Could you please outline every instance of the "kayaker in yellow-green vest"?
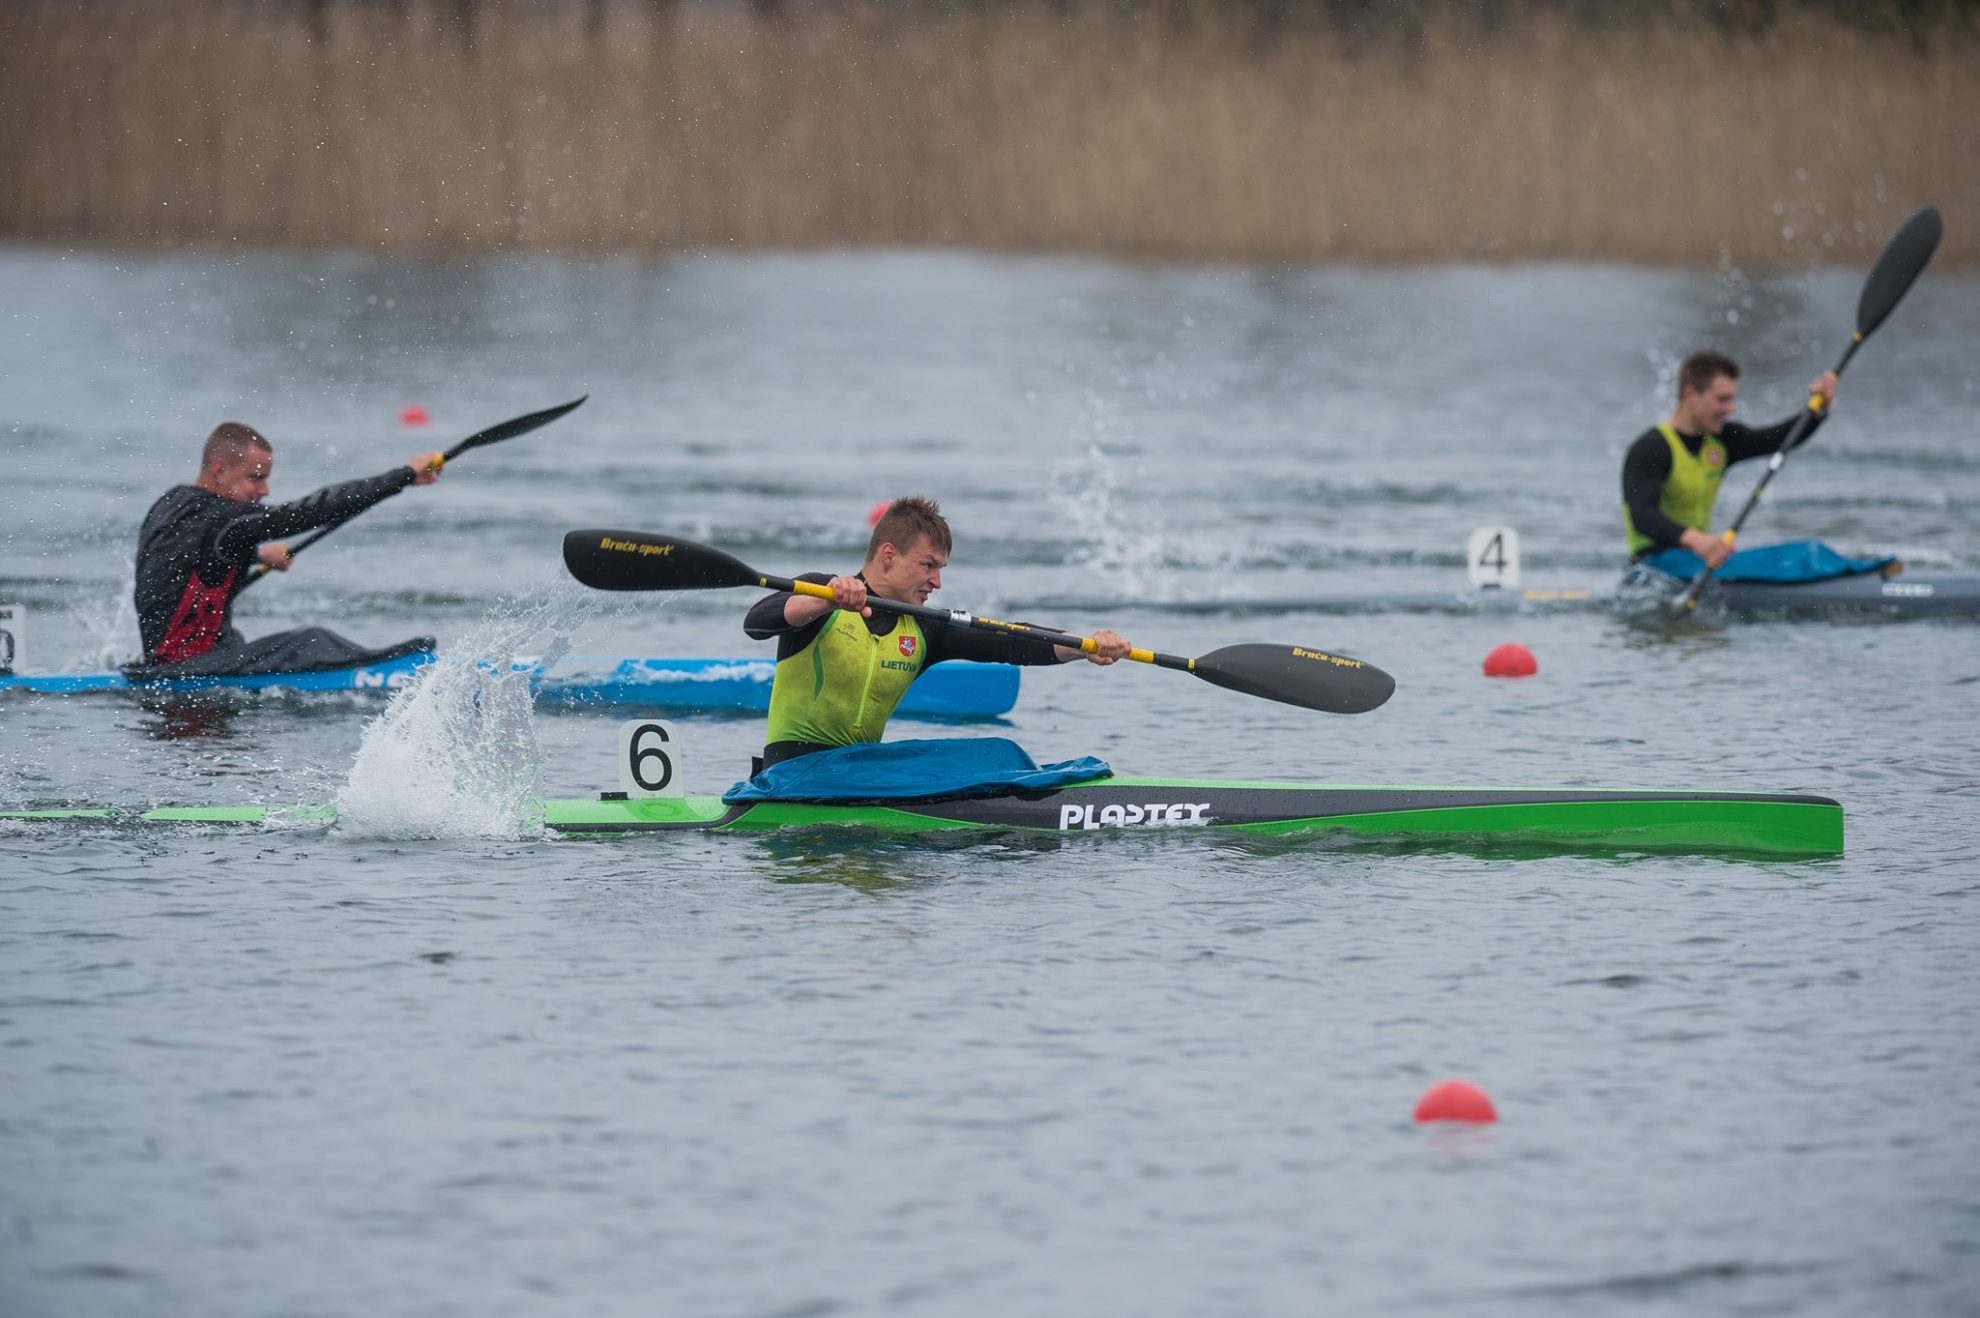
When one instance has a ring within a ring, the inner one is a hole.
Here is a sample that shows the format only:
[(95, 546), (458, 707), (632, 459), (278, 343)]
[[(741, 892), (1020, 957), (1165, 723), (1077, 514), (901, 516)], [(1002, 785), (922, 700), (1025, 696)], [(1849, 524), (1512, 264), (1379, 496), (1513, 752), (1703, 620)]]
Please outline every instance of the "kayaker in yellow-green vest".
[(1091, 633), (1099, 648), (1094, 655), (1029, 638), (922, 621), (871, 606), (871, 599), (924, 604), (939, 586), (953, 546), (951, 531), (934, 500), (916, 496), (894, 500), (874, 525), (864, 564), (856, 575), (803, 574), (797, 580), (827, 584), (835, 595), (832, 601), (790, 592), (776, 592), (754, 603), (744, 621), (745, 632), (754, 639), (779, 639), (763, 761), (766, 766), (830, 747), (880, 741), (889, 718), (914, 679), (934, 663), (952, 659), (1032, 665), (1055, 664), (1083, 658), (1105, 666), (1127, 655), (1131, 645), (1111, 629)]
[[(1737, 399), (1740, 368), (1731, 358), (1712, 350), (1694, 352), (1679, 366), (1677, 407), (1666, 422), (1647, 430), (1632, 443), (1625, 456), (1622, 472), (1624, 519), (1632, 560), (1673, 546), (1691, 550), (1716, 570), (1732, 552), (1732, 546), (1710, 531), (1712, 509), (1726, 469), (1735, 463), (1775, 452), (1784, 444), (1799, 414), (1760, 430), (1730, 420)], [(1837, 374), (1828, 371), (1812, 382), (1808, 393), (1822, 404), (1806, 435), (1812, 435), (1826, 417), (1836, 390)]]

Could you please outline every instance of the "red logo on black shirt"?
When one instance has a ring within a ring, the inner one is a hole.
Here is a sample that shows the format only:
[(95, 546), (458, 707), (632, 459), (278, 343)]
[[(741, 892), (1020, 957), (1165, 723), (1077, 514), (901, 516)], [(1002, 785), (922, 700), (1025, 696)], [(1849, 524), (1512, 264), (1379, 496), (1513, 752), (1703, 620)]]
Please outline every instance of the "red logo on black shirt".
[(231, 571), (218, 586), (207, 586), (196, 571), (191, 574), (178, 606), (155, 653), (147, 658), (154, 662), (164, 663), (176, 662), (203, 654), (212, 649), (226, 626), (226, 606), (238, 571)]

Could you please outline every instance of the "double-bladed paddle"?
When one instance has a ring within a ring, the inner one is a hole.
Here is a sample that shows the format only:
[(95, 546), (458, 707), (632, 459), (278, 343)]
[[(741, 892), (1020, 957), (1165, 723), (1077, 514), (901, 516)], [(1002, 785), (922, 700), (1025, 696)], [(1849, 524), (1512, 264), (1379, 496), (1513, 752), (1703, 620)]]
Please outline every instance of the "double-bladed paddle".
[[(1215, 685), (1270, 700), (1332, 713), (1351, 714), (1374, 710), (1389, 699), (1395, 686), (1392, 676), (1362, 661), (1306, 647), (1239, 643), (1193, 659), (1131, 649), (1128, 659), (1191, 673)], [(691, 590), (748, 587), (785, 591), (832, 600), (828, 586), (763, 574), (722, 551), (685, 539), (633, 531), (587, 529), (568, 532), (563, 543), (564, 562), (579, 582), (597, 589), (615, 591)], [(1034, 639), (1092, 654), (1099, 648), (1093, 639), (1051, 629), (868, 595), (869, 607), (922, 619)]]
[[(1928, 263), (1942, 236), (1942, 220), (1936, 208), (1927, 204), (1912, 214), (1887, 244), (1862, 290), (1856, 316), (1856, 330), (1833, 372), (1839, 376), (1868, 337), (1884, 322)], [(1723, 538), (1730, 547), (1765, 489), (1824, 408), (1820, 395), (1812, 395), (1805, 410), (1798, 415), (1784, 443), (1772, 454), (1766, 469)], [(1698, 572), (1673, 608), (1677, 614), (1695, 608), (1700, 591), (1716, 570), (1709, 563)]]
[[(475, 433), (443, 453), (439, 465), (454, 460), (470, 450), (519, 436), (549, 424), (574, 410), (589, 398), (585, 395), (568, 403), (513, 418)], [(354, 513), (321, 528), (289, 546), (291, 558), (359, 515)], [(271, 569), (266, 564), (256, 564), (242, 583), (243, 589), (269, 573)]]

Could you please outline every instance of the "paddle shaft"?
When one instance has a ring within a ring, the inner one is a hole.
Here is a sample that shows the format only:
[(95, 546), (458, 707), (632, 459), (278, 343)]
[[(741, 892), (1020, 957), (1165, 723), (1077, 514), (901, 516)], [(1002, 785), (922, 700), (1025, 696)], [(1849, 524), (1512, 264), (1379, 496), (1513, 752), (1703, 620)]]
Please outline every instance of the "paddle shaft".
[[(868, 593), (868, 607), (925, 620), (945, 622), (951, 625), (996, 632), (1046, 642), (1091, 655), (1098, 652), (1098, 643), (1092, 638), (1030, 624), (1010, 622), (971, 614), (966, 611), (940, 609), (925, 605), (885, 598)], [(785, 591), (830, 602), (835, 598), (828, 585), (777, 577), (760, 576), (756, 583), (767, 589)], [(1163, 654), (1132, 647), (1125, 657), (1134, 661), (1184, 671), (1194, 671), (1194, 659)]]
[[(348, 515), (321, 528), (288, 546), (291, 558), (356, 517), (365, 509)], [(429, 470), (438, 471), (448, 462), (457, 458), (473, 445), (464, 442), (444, 452), (436, 462), (430, 466)], [(264, 565), (261, 570), (264, 574), (268, 570)]]
[[(438, 471), (448, 462), (473, 449), (528, 433), (563, 416), (586, 401), (587, 395), (566, 404), (517, 417), (475, 433), (444, 452), (430, 470)], [(369, 509), (365, 508), (334, 521), (288, 546), (289, 555), (292, 561), (294, 556)], [(242, 590), (269, 574), (273, 570), (265, 564), (256, 564), (242, 583)]]
[[(1799, 444), (1826, 408), (1821, 395), (1815, 394), (1810, 397), (1806, 409), (1798, 415), (1781, 447), (1772, 454), (1759, 481), (1724, 534), (1725, 541), (1730, 545), (1736, 542), (1737, 536), (1768, 484), (1784, 465), (1788, 455)], [(1832, 372), (1839, 378), (1864, 340), (1861, 334), (1854, 336)]]

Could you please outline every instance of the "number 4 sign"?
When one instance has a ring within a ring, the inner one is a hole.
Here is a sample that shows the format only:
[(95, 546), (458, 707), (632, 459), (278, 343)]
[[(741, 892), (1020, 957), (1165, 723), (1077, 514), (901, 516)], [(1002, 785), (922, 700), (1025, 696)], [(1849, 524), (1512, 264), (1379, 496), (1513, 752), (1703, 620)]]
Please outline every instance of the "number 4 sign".
[(673, 724), (665, 720), (641, 719), (620, 724), (620, 782), (627, 799), (685, 796), (685, 783), (680, 760), (681, 746)]
[(1470, 535), (1467, 548), (1468, 581), (1472, 587), (1517, 589), (1519, 582), (1519, 547), (1517, 530), (1509, 527), (1485, 527), (1474, 530)]

